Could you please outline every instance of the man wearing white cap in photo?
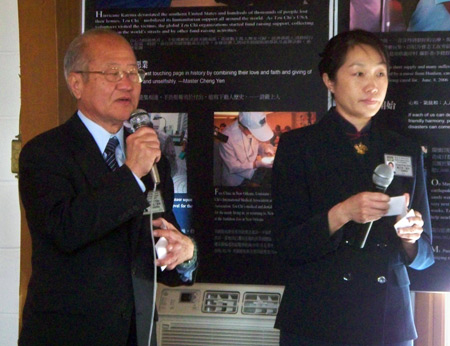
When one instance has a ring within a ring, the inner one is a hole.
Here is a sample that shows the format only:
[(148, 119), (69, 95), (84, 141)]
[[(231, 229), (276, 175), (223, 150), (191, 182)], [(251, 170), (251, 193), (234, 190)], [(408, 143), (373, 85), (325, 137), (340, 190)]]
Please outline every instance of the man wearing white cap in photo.
[(220, 143), (219, 150), (220, 156), (223, 162), (222, 175), (222, 186), (261, 186), (264, 180), (268, 168), (272, 168), (273, 159), (261, 159), (262, 156), (274, 156), (274, 148), (269, 144), (265, 144), (275, 135), (266, 121), (266, 115), (262, 112), (240, 112), (237, 120), (235, 121), (222, 132), (228, 137), (227, 143)]

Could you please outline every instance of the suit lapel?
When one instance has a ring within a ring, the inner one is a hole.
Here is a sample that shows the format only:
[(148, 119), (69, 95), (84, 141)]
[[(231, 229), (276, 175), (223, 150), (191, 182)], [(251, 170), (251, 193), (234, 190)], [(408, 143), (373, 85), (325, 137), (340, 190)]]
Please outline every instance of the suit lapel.
[(77, 114), (75, 114), (65, 123), (66, 137), (68, 140), (68, 144), (71, 148), (75, 159), (78, 163), (84, 173), (86, 178), (92, 186), (96, 186), (102, 177), (110, 171), (106, 164), (94, 139), (88, 130), (79, 118)]
[[(111, 172), (104, 160), (95, 140), (79, 118), (75, 113), (65, 124), (66, 137), (75, 159), (79, 164), (87, 180), (91, 186), (96, 186), (103, 179), (104, 175)], [(149, 226), (148, 217), (134, 217), (127, 225), (128, 234), (131, 247), (131, 255), (133, 259), (139, 250), (138, 245), (143, 236), (142, 232), (149, 232)], [(153, 184), (149, 174), (141, 179), (148, 189), (153, 188)]]

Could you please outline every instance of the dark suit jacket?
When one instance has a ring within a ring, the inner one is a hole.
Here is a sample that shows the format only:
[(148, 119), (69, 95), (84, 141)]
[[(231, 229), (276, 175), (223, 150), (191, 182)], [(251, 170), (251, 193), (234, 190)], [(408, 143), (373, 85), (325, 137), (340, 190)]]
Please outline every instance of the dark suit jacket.
[[(143, 217), (142, 212), (149, 204), (128, 167), (124, 165), (114, 172), (110, 172), (93, 138), (76, 114), (64, 124), (36, 137), (28, 143), (21, 152), (19, 185), (21, 198), (25, 209), (32, 240), (32, 273), (23, 314), (23, 326), (19, 344), (28, 345), (126, 345), (134, 306), (136, 311), (139, 338), (147, 339), (151, 313), (153, 278), (153, 259), (148, 217)], [(173, 189), (168, 162), (162, 159), (158, 165), (161, 178), (161, 188), (167, 211), (163, 216), (171, 223), (177, 224), (172, 211)], [(175, 270), (161, 274), (161, 280), (168, 284), (175, 284), (181, 282)], [(149, 176), (142, 178), (148, 189), (152, 189), (153, 185)]]
[[(409, 282), (406, 266), (416, 269), (423, 269), (434, 263), (431, 245), (431, 228), (421, 148), (404, 137), (389, 131), (381, 131), (376, 124), (372, 124), (369, 151), (364, 157), (358, 155), (345, 135), (338, 120), (339, 115), (332, 110), (318, 124), (286, 133), (281, 137), (273, 168), (273, 203), (275, 218), (274, 234), (279, 253), (288, 267), (286, 287), (275, 327), (285, 331), (328, 342), (364, 344), (386, 342), (392, 343), (416, 338), (410, 299)], [(330, 238), (327, 214), (331, 207), (353, 195), (363, 191), (373, 191), (372, 174), (376, 166), (384, 162), (384, 153), (412, 157), (413, 177), (396, 176), (386, 192), (391, 196), (399, 196), (408, 191), (411, 196), (411, 208), (421, 212), (425, 223), (424, 232), (418, 243), (419, 253), (413, 262), (409, 263), (394, 230), (395, 217), (385, 217), (374, 223), (365, 247), (360, 250), (356, 240), (366, 226), (349, 222)]]

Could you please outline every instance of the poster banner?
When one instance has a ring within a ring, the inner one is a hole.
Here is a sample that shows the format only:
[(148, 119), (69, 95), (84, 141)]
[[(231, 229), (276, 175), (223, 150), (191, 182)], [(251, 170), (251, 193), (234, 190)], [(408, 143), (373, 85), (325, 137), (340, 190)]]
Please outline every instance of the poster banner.
[[(378, 117), (386, 126), (411, 137), (422, 146), (425, 155), (427, 180), (434, 235), (436, 265), (422, 272), (411, 271), (412, 290), (425, 291), (450, 291), (450, 146), (447, 141), (450, 123), (448, 91), (450, 38), (445, 18), (436, 13), (431, 24), (424, 22), (425, 1), (388, 0), (384, 1), (238, 1), (205, 1), (163, 0), (157, 1), (84, 0), (84, 28), (108, 27), (126, 36), (135, 51), (139, 66), (149, 72), (142, 86), (140, 106), (151, 114), (153, 125), (158, 130), (163, 152), (170, 160), (176, 195), (174, 209), (183, 232), (195, 235), (200, 249), (201, 268), (197, 278), (199, 282), (215, 282), (261, 284), (283, 284), (283, 263), (278, 263), (272, 233), (271, 164), (282, 132), (316, 123), (329, 107), (329, 97), (317, 70), (320, 51), (331, 36), (340, 31), (358, 27), (377, 33), (389, 49), (392, 66), (388, 94)], [(240, 121), (261, 127), (261, 138), (271, 135), (270, 140), (252, 141), (235, 130)]]
[[(153, 125), (158, 130), (163, 152), (171, 163), (176, 196), (174, 210), (182, 230), (188, 234), (194, 234), (199, 245), (202, 267), (197, 276), (198, 282), (215, 282), (269, 284), (282, 284), (281, 271), (277, 263), (271, 230), (272, 215), (270, 177), (271, 169), (262, 167), (252, 180), (253, 168), (248, 168), (248, 178), (253, 181), (246, 186), (225, 176), (225, 164), (242, 160), (242, 167), (252, 165), (256, 157), (271, 161), (276, 151), (276, 136), (269, 144), (257, 143), (242, 147), (241, 158), (232, 157), (231, 150), (236, 139), (230, 131), (237, 122), (240, 114), (260, 111), (271, 130), (278, 133), (316, 122), (316, 115), (326, 112), (328, 96), (317, 70), (320, 51), (329, 38), (329, 7), (314, 1), (302, 1), (289, 5), (273, 3), (269, 6), (243, 5), (236, 7), (221, 2), (209, 7), (202, 1), (196, 6), (174, 7), (180, 4), (175, 1), (169, 6), (125, 8), (112, 2), (85, 1), (85, 28), (108, 27), (122, 34), (132, 43), (140, 67), (149, 72), (142, 86), (140, 106), (151, 114)], [(257, 183), (256, 176), (262, 174)], [(127, 7), (134, 7), (129, 1)]]
[(435, 264), (427, 270), (419, 272), (411, 270), (410, 275), (413, 289), (432, 291), (450, 291), (450, 188), (450, 147), (449, 143), (450, 123), (450, 100), (448, 90), (450, 78), (450, 65), (448, 64), (450, 55), (450, 32), (410, 32), (392, 33), (382, 37), (390, 51), (392, 67), (390, 77), (390, 84), (384, 108), (380, 114), (386, 126), (412, 138), (421, 145), (423, 150), (427, 175), (428, 195), (432, 219), (433, 235), (433, 245), (435, 252)]
[(141, 104), (145, 108), (160, 111), (202, 109), (224, 110), (247, 109), (254, 110), (269, 106), (273, 109), (295, 110), (299, 107), (314, 109), (317, 103), (317, 89), (311, 87), (318, 57), (317, 47), (321, 47), (328, 38), (328, 12), (326, 6), (305, 5), (293, 7), (262, 8), (254, 6), (233, 8), (227, 6), (136, 9), (98, 9), (86, 15), (85, 28), (98, 27), (108, 27), (124, 35), (131, 43), (136, 53), (140, 67), (149, 72), (143, 86)]

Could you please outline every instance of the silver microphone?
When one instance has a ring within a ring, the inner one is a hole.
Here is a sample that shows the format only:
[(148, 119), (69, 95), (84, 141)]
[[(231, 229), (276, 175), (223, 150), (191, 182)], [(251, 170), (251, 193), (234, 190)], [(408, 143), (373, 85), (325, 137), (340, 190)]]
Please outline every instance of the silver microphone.
[(376, 167), (376, 168), (373, 173), (372, 180), (374, 184), (375, 188), (376, 191), (380, 191), (384, 193), (392, 181), (394, 177), (394, 172), (392, 168), (388, 165), (386, 164), (381, 164)]
[[(135, 132), (140, 128), (146, 126), (151, 128), (151, 122), (150, 115), (145, 110), (141, 109), (135, 109), (130, 115), (129, 122), (131, 126), (130, 130), (133, 134)], [(154, 184), (160, 184), (160, 178), (158, 170), (156, 166), (156, 161), (150, 170), (150, 174)]]
[[(382, 192), (384, 193), (392, 181), (394, 177), (394, 171), (389, 165), (385, 164), (379, 164), (375, 169), (372, 176), (372, 180), (374, 185), (374, 191), (378, 192)], [(360, 244), (360, 248), (364, 248), (367, 239), (371, 229), (373, 222), (372, 220), (367, 226), (366, 230), (364, 231), (362, 240)]]

